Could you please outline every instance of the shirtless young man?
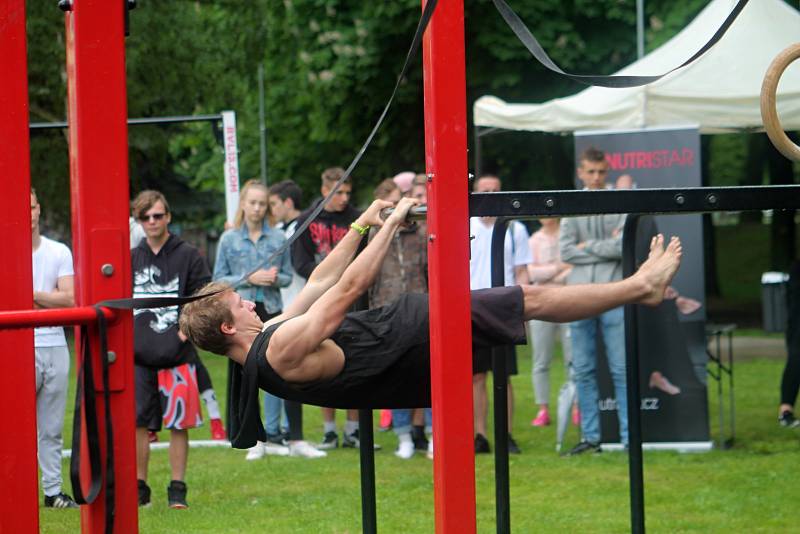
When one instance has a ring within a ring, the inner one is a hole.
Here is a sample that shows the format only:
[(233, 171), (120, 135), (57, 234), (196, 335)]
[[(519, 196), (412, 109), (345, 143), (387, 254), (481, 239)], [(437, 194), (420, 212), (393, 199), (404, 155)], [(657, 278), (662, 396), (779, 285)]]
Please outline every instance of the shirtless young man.
[[(260, 424), (251, 416), (258, 405), (258, 387), (281, 397), (311, 404), (345, 408), (408, 408), (430, 406), (429, 340), (427, 295), (405, 295), (386, 307), (360, 312), (346, 313), (357, 298), (371, 286), (394, 235), (417, 200), (404, 197), (386, 220), (381, 222), (379, 211), (390, 204), (377, 199), (357, 220), (349, 232), (313, 272), (305, 287), (285, 312), (264, 325), (253, 311), (253, 305), (219, 283), (211, 283), (200, 292), (218, 294), (185, 305), (180, 318), (181, 330), (199, 347), (229, 357), (244, 367), (244, 382), (239, 413), (244, 427), (250, 428), (234, 441), (235, 446), (245, 446), (256, 439)], [(657, 305), (679, 266), (682, 251), (679, 239), (673, 237), (665, 249), (663, 235), (652, 239), (650, 257), (632, 277), (613, 283), (554, 287), (528, 285), (471, 291), (473, 338), (475, 347), (526, 343), (525, 322), (534, 319), (561, 323), (599, 314), (608, 309), (629, 303)], [(383, 226), (360, 255), (354, 258), (364, 226)]]

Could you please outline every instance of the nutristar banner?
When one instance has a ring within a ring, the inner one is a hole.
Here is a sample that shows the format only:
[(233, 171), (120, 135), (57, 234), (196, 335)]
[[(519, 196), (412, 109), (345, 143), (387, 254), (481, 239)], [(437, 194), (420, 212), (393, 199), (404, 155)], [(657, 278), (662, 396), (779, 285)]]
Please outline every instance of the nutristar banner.
[[(642, 217), (637, 234), (637, 259), (644, 260), (650, 237), (659, 232), (666, 236), (677, 235), (682, 239), (684, 253), (682, 264), (664, 303), (656, 308), (639, 307), (639, 348), (641, 400), (643, 439), (645, 443), (675, 443), (677, 448), (694, 441), (700, 447), (709, 442), (708, 411), (705, 378), (706, 355), (704, 333), (706, 315), (705, 302), (702, 219), (700, 215)], [(575, 132), (575, 158), (577, 163), (582, 152), (591, 146), (604, 151), (609, 165), (606, 185), (610, 188), (632, 188), (699, 187), (701, 183), (700, 148), (699, 130), (693, 127), (614, 131)], [(599, 400), (602, 443), (619, 443), (617, 405), (600, 334), (598, 334), (598, 352), (597, 373), (600, 391)], [(576, 180), (576, 187), (583, 186)]]

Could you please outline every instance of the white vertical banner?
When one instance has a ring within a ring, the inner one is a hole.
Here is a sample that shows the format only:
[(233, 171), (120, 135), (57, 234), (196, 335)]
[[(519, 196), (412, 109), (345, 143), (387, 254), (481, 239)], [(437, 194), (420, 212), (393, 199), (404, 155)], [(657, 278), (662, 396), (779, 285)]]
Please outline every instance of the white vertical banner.
[(222, 111), (224, 149), (224, 174), (226, 206), (226, 222), (233, 224), (236, 213), (239, 203), (239, 183), (238, 150), (236, 130), (236, 117), (234, 111)]

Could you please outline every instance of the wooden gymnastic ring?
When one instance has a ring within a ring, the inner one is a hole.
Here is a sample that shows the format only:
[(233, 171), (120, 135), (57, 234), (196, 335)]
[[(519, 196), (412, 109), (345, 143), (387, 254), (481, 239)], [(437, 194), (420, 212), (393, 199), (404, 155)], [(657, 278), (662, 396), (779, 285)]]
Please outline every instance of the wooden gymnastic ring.
[(760, 99), (760, 103), (762, 119), (766, 133), (773, 144), (784, 156), (793, 161), (800, 161), (800, 146), (791, 141), (782, 128), (777, 114), (776, 99), (777, 87), (780, 79), (787, 66), (800, 57), (800, 43), (796, 43), (783, 50), (772, 62), (767, 69), (762, 85)]

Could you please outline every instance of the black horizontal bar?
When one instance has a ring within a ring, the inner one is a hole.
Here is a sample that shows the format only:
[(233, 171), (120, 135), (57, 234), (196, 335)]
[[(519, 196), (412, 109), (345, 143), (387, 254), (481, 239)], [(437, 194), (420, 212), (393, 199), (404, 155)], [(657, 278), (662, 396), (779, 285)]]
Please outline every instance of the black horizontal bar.
[[(173, 123), (194, 122), (210, 121), (211, 122), (221, 120), (222, 114), (208, 114), (206, 115), (172, 116), (160, 117), (138, 118), (128, 118), (128, 125), (161, 124)], [(30, 123), (30, 129), (61, 129), (69, 127), (66, 121), (59, 121), (57, 122), (42, 122)]]
[(680, 188), (582, 191), (572, 190), (521, 192), (471, 193), (469, 201), (469, 216), (522, 218), (556, 216), (580, 216), (618, 213), (641, 214), (662, 214), (697, 213), (719, 211), (747, 211), (773, 209), (791, 209), (800, 208), (800, 185), (778, 185), (774, 186), (754, 186), (703, 188)]

